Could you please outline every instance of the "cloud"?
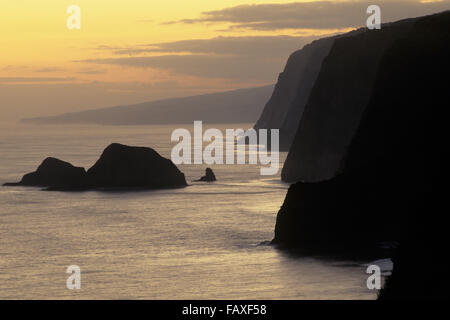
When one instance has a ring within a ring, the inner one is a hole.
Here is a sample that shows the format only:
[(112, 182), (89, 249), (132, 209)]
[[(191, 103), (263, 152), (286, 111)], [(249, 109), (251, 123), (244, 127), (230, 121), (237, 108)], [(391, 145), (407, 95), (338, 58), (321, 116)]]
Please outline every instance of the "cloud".
[(298, 48), (311, 41), (318, 38), (318, 36), (290, 36), (281, 35), (277, 36), (255, 36), (225, 37), (221, 36), (209, 39), (193, 39), (170, 42), (153, 43), (122, 47), (101, 45), (96, 47), (95, 50), (109, 51), (114, 55), (126, 55), (133, 56), (151, 53), (186, 53), (207, 54), (230, 55), (240, 55), (264, 57), (278, 57)]
[[(231, 23), (230, 29), (248, 29), (270, 31), (285, 29), (337, 29), (364, 26), (367, 18), (366, 9), (373, 2), (360, 0), (351, 0), (349, 1), (324, 1), (298, 2), (283, 4), (263, 4), (241, 5), (218, 10), (203, 12), (200, 18), (165, 22), (165, 24), (183, 23), (187, 24), (204, 23)], [(383, 22), (388, 22), (404, 18), (418, 16), (450, 9), (450, 0), (435, 2), (424, 2), (417, 0), (380, 0), (375, 3), (381, 7)]]
[[(163, 69), (171, 71), (175, 73), (202, 77), (217, 78), (238, 78), (241, 80), (262, 79), (268, 79), (275, 80), (274, 76), (280, 71), (279, 67), (282, 61), (278, 61), (259, 59), (252, 59), (248, 57), (220, 56), (198, 54), (191, 55), (168, 55), (149, 57), (137, 57), (83, 60), (83, 62), (126, 66)], [(277, 66), (275, 69), (274, 64)]]
[(93, 69), (87, 69), (85, 70), (80, 70), (76, 72), (79, 74), (85, 74), (92, 75), (101, 74), (105, 74), (106, 72), (105, 70)]
[(0, 77), (0, 83), (23, 83), (44, 82), (65, 82), (77, 80), (76, 78), (72, 77), (59, 78), (57, 77)]
[[(245, 81), (250, 80), (257, 80), (269, 83), (276, 81), (276, 77), (283, 67), (289, 55), (317, 37), (287, 36), (262, 36), (258, 37), (218, 37), (210, 39), (199, 39), (160, 43), (148, 44), (144, 49), (142, 45), (117, 49), (111, 49), (114, 55), (130, 55), (130, 57), (91, 59), (81, 61), (81, 62), (95, 64), (117, 65), (131, 67), (152, 68), (168, 70), (173, 73), (212, 78), (233, 78)], [(147, 56), (135, 56), (135, 55), (147, 54)]]
[[(150, 44), (146, 52), (186, 52), (200, 54), (237, 55), (242, 56), (265, 57), (278, 57), (294, 50), (318, 37), (303, 37), (285, 36), (281, 36), (225, 37), (218, 37), (210, 39), (202, 39), (184, 40), (180, 41)], [(115, 54), (122, 54), (126, 51), (117, 50)], [(139, 50), (143, 52), (144, 48)]]
[(44, 67), (46, 68), (42, 68), (34, 70), (34, 72), (43, 73), (50, 73), (57, 72), (66, 71), (65, 69), (57, 67)]
[(21, 71), (25, 70), (30, 69), (30, 67), (25, 65), (8, 65), (4, 67), (3, 66), (2, 71)]

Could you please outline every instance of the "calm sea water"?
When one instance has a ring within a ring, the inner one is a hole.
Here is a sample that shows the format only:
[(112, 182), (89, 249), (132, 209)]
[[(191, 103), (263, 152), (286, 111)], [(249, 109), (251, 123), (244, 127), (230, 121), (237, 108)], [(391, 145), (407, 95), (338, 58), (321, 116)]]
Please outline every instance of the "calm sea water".
[[(284, 299), (375, 299), (376, 293), (366, 288), (366, 266), (349, 261), (333, 261), (307, 257), (294, 257), (263, 243), (272, 239), (277, 212), (284, 199), (288, 186), (280, 181), (279, 176), (264, 177), (259, 174), (259, 165), (211, 165), (219, 181), (213, 183), (191, 182), (204, 174), (205, 165), (181, 165), (181, 169), (191, 185), (184, 189), (134, 192), (91, 192), (71, 193), (42, 191), (38, 188), (0, 187), (0, 298), (5, 299)], [(173, 145), (170, 141), (172, 126), (42, 126), (14, 126), (2, 124), (0, 128), (0, 183), (20, 180), (23, 174), (34, 170), (46, 156), (53, 156), (87, 168), (94, 164), (105, 147), (112, 142), (151, 147), (167, 158)], [(81, 269), (81, 290), (67, 290), (66, 285), (66, 267), (77, 264)], [(249, 128), (251, 124), (235, 124), (227, 128)], [(287, 154), (281, 154), (281, 162)]]

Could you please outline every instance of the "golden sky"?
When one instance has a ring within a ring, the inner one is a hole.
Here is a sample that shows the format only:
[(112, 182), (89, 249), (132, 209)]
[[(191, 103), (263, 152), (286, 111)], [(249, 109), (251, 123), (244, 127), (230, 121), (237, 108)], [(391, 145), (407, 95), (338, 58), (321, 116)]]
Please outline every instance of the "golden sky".
[[(211, 0), (72, 0), (68, 1), (58, 0), (16, 0), (2, 2), (0, 25), (1, 34), (0, 41), (0, 68), (11, 66), (2, 72), (2, 77), (36, 76), (35, 69), (68, 69), (75, 71), (83, 67), (73, 61), (96, 57), (105, 57), (110, 55), (94, 49), (100, 45), (116, 47), (190, 39), (202, 39), (215, 37), (221, 34), (217, 25), (211, 26), (201, 24), (179, 25), (164, 25), (168, 21), (179, 20), (189, 17), (197, 17), (204, 11), (215, 10), (247, 3), (240, 0), (215, 1)], [(68, 30), (66, 23), (68, 16), (65, 9), (72, 4), (78, 5), (81, 9), (82, 26), (80, 30)], [(102, 75), (93, 77), (85, 75), (82, 79), (91, 79), (115, 81), (114, 77)], [(72, 76), (71, 72), (49, 72), (46, 74)], [(246, 32), (246, 35), (274, 34), (274, 32)], [(242, 35), (242, 30), (233, 32), (226, 32), (226, 36)], [(134, 80), (142, 80), (142, 75), (137, 73)], [(19, 69), (26, 66), (33, 66), (33, 70)], [(270, 3), (287, 3), (290, 1), (278, 1), (274, 0)], [(251, 3), (264, 3), (264, 0), (256, 0)]]
[[(270, 84), (275, 82), (289, 54), (321, 35), (347, 31), (364, 24), (366, 17), (365, 7), (372, 2), (360, 0), (338, 1), (232, 0), (33, 0), (1, 1), (0, 14), (0, 111), (4, 117), (22, 117), (84, 109), (170, 97)], [(426, 5), (418, 0), (380, 0), (384, 18), (390, 20), (434, 12), (450, 7), (448, 0)], [(81, 10), (81, 30), (69, 30), (65, 24), (69, 15), (66, 11), (69, 5), (78, 5)], [(62, 103), (75, 95), (79, 97), (77, 101)]]

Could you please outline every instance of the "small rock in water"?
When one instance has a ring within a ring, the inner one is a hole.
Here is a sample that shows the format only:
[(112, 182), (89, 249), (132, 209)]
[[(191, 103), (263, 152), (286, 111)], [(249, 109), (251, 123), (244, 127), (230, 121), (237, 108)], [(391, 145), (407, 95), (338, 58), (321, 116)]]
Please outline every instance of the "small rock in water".
[(211, 168), (206, 168), (205, 172), (205, 176), (203, 176), (198, 180), (196, 181), (204, 181), (209, 182), (216, 181), (216, 178), (214, 173)]

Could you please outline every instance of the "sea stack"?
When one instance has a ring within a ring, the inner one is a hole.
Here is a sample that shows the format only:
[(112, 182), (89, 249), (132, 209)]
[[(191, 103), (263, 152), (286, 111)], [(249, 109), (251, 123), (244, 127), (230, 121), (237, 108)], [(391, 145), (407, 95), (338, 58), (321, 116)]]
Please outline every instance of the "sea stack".
[(196, 181), (202, 181), (211, 182), (216, 181), (216, 178), (214, 173), (211, 168), (206, 168), (205, 172), (205, 176), (203, 176), (198, 180)]
[(196, 181), (202, 181), (211, 182), (216, 181), (216, 176), (212, 170), (211, 168), (206, 168), (205, 173), (205, 175)]
[(136, 147), (113, 143), (104, 150), (100, 158), (87, 172), (87, 183), (90, 188), (147, 188), (151, 189), (158, 188), (181, 187), (187, 185), (184, 174), (174, 165), (172, 161), (161, 156), (155, 150), (145, 147)]
[(7, 183), (3, 186), (26, 186), (49, 187), (53, 187), (57, 188), (62, 187), (73, 188), (77, 188), (83, 185), (86, 172), (84, 168), (76, 167), (69, 163), (52, 157), (47, 157), (39, 166), (36, 171), (24, 175), (20, 182), (14, 183)]
[(104, 150), (99, 160), (86, 172), (84, 168), (76, 167), (67, 162), (53, 158), (46, 158), (36, 171), (25, 175), (19, 183), (8, 183), (4, 186), (32, 186), (45, 187), (49, 190), (71, 191), (76, 190), (105, 189), (132, 189), (136, 188), (143, 189), (153, 189), (183, 187), (187, 185), (184, 174), (174, 165), (172, 161), (163, 157), (151, 148), (126, 146), (118, 143), (113, 143)]

